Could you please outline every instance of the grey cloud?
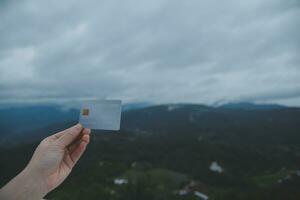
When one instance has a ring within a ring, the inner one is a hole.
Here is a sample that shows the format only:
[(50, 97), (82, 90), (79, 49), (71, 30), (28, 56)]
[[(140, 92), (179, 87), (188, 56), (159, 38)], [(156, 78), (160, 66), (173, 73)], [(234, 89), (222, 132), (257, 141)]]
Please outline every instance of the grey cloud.
[(300, 97), (299, 91), (300, 87), (300, 63), (299, 59), (300, 47), (300, 5), (298, 0), (249, 0), (245, 1), (231, 0), (225, 2), (215, 1), (176, 1), (168, 0), (140, 1), (136, 0), (120, 1), (73, 1), (65, 0), (58, 3), (33, 0), (4, 2), (0, 13), (0, 95), (1, 100), (49, 98), (60, 99), (73, 99), (86, 97), (113, 98), (120, 98), (126, 101), (179, 102), (208, 103), (247, 100), (254, 101), (289, 102), (288, 99)]

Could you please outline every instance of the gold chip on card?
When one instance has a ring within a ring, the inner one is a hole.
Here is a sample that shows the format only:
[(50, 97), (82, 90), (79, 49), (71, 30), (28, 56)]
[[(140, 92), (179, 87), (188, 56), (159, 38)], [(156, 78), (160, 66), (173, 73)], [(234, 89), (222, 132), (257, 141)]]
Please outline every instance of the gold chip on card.
[(84, 108), (83, 110), (82, 108), (82, 115), (84, 116), (88, 116), (89, 114), (89, 109)]

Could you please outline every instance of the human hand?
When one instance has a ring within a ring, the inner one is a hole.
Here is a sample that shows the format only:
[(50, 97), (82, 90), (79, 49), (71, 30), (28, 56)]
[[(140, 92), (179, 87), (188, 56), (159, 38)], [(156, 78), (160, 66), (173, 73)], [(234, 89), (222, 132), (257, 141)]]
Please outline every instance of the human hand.
[(36, 149), (28, 165), (23, 171), (0, 190), (0, 199), (7, 200), (34, 200), (34, 199), (38, 200), (45, 196), (49, 192), (61, 184), (70, 173), (76, 163), (84, 152), (90, 140), (90, 129), (83, 129), (82, 125), (78, 124), (77, 125), (48, 137), (43, 140)]
[(26, 168), (31, 171), (40, 176), (46, 185), (48, 192), (52, 190), (61, 184), (66, 178), (70, 173), (72, 169), (81, 156), (85, 150), (88, 143), (90, 139), (90, 129), (85, 129), (79, 124), (74, 126), (61, 132), (55, 134), (44, 139), (36, 149), (33, 155), (31, 160)]
[(77, 123), (77, 125), (48, 137), (43, 140), (36, 149), (29, 163), (25, 169), (0, 190), (0, 200), (39, 200), (45, 196), (49, 192), (61, 184), (65, 180), (72, 170), (72, 169), (83, 153), (90, 140), (90, 129), (83, 129), (81, 125)]

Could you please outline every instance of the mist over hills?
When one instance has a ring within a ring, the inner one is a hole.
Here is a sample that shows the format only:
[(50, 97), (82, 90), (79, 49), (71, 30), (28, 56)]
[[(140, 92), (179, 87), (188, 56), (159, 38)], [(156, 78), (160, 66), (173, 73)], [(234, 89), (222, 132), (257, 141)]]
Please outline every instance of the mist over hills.
[(284, 108), (287, 107), (282, 105), (276, 104), (256, 104), (248, 102), (240, 102), (236, 103), (228, 103), (218, 106), (222, 108), (234, 109), (238, 109), (255, 110), (268, 110)]

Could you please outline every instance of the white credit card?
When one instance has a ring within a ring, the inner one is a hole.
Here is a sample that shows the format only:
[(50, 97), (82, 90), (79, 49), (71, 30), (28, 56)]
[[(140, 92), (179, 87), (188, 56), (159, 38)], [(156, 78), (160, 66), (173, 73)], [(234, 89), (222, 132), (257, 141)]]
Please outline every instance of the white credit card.
[(84, 128), (96, 129), (101, 130), (116, 130), (114, 131), (120, 130), (120, 127), (122, 104), (120, 100), (88, 100), (90, 101), (85, 101), (81, 103), (79, 122), (80, 123), (82, 124)]

